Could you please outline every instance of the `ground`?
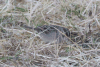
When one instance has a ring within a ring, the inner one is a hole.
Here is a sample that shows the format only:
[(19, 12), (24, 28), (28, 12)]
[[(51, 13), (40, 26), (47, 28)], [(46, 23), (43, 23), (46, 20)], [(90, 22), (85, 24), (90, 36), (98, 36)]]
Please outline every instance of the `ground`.
[[(0, 67), (100, 67), (100, 21), (100, 5), (99, 7), (100, 1), (98, 0), (0, 0)], [(64, 43), (60, 44), (50, 43), (44, 43), (38, 36), (38, 34), (36, 34), (33, 28), (43, 25), (57, 25), (62, 26), (69, 29), (71, 33), (71, 35), (68, 40), (72, 42), (69, 44)]]

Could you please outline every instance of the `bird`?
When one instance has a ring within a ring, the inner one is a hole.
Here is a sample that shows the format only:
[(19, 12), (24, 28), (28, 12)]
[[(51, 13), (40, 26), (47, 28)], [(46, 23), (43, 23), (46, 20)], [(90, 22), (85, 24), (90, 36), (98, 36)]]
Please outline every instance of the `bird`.
[[(42, 25), (42, 26), (38, 26), (35, 28), (34, 29), (36, 32), (39, 33), (39, 36), (41, 40), (43, 40), (45, 43), (52, 43), (52, 42), (55, 42), (55, 43), (61, 43), (65, 41), (68, 41), (68, 38), (67, 37), (70, 37), (70, 32), (69, 29), (66, 28), (65, 27), (59, 26), (58, 25)], [(66, 36), (67, 36), (67, 37)]]

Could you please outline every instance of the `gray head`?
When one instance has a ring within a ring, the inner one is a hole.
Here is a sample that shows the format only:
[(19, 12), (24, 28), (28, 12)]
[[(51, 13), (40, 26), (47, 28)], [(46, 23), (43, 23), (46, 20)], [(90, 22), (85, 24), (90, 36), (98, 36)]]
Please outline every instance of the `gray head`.
[[(38, 33), (40, 33), (40, 37), (45, 42), (47, 43), (47, 42), (53, 42), (53, 41), (57, 41), (57, 43), (60, 43), (65, 40), (64, 39), (67, 39), (65, 38), (65, 35), (69, 37), (70, 36), (70, 31), (68, 29), (60, 26), (56, 26), (56, 25), (43, 25), (43, 26), (38, 26), (38, 27), (34, 28), (35, 31), (37, 31)], [(64, 36), (63, 34), (65, 34)], [(63, 33), (63, 34), (62, 33)]]

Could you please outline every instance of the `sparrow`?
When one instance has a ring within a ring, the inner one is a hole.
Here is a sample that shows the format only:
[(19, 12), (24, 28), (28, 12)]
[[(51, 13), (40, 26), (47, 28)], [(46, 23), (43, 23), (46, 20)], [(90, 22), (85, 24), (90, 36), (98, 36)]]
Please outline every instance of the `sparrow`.
[[(37, 33), (39, 33), (40, 36), (39, 36), (41, 40), (43, 40), (45, 43), (52, 43), (52, 42), (61, 43), (65, 41), (65, 42), (68, 41), (68, 38), (67, 37), (70, 37), (70, 32), (69, 29), (65, 28), (65, 27), (57, 26), (57, 25), (42, 25), (42, 26), (39, 26), (35, 28), (34, 29)], [(67, 37), (66, 36), (67, 36)]]

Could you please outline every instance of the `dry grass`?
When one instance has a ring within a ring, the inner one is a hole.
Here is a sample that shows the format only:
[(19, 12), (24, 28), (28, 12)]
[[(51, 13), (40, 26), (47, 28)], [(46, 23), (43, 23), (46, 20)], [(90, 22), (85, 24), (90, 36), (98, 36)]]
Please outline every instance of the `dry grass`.
[[(98, 0), (0, 0), (0, 67), (100, 67), (100, 14), (100, 1)], [(67, 28), (73, 33), (71, 36), (70, 40), (74, 42), (73, 43), (68, 45), (65, 44), (58, 46), (58, 44), (52, 44), (50, 43), (46, 44), (38, 38), (36, 33), (35, 33), (33, 29), (30, 29), (25, 26), (26, 25), (32, 27), (40, 26), (45, 24), (53, 24), (62, 26)]]

